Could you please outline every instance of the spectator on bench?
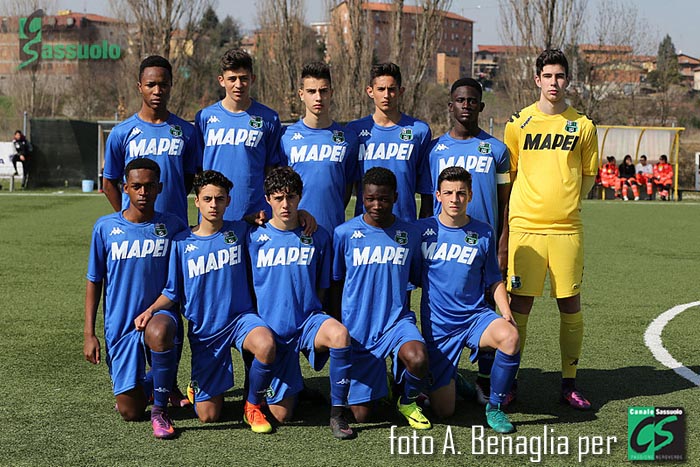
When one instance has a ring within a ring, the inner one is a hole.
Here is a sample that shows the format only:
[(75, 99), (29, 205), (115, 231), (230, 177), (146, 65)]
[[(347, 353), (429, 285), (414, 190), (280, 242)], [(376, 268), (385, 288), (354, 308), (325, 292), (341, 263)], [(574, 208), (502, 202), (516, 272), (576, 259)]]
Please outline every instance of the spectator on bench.
[(623, 199), (626, 201), (629, 200), (628, 195), (629, 188), (631, 187), (634, 196), (634, 200), (639, 200), (639, 193), (635, 167), (633, 163), (631, 155), (627, 154), (624, 158), (623, 162), (619, 166), (620, 187), (621, 187)]
[(668, 163), (666, 155), (661, 155), (658, 163), (653, 167), (653, 179), (656, 189), (660, 196), (660, 199), (664, 201), (669, 200), (670, 192), (673, 182), (673, 167)]
[(607, 162), (599, 171), (601, 184), (604, 188), (610, 188), (614, 190), (615, 194), (615, 198), (620, 198), (620, 186), (619, 171), (617, 166), (615, 156), (607, 156)]
[(653, 192), (653, 166), (647, 163), (647, 159), (646, 155), (641, 155), (639, 161), (640, 161), (636, 166), (636, 173), (637, 171), (636, 179), (639, 184), (646, 186), (647, 199), (651, 200)]

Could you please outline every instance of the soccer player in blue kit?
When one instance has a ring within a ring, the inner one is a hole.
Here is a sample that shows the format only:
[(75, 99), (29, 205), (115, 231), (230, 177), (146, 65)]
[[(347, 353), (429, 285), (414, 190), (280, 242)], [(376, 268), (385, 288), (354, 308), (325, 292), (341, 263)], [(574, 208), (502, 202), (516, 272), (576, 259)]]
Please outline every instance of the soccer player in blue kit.
[(302, 199), (303, 185), (302, 178), (289, 167), (280, 167), (272, 170), (265, 180), (265, 194), (273, 214), (269, 222), (252, 230), (248, 239), (253, 275), (253, 283), (257, 298), (258, 313), (272, 330), (276, 341), (276, 373), (271, 385), (272, 394), (267, 397), (270, 412), (280, 423), (291, 419), (298, 395), (303, 388), (303, 380), (299, 360), (299, 352), (304, 352), (314, 370), (319, 371), (330, 357), (329, 374), (330, 378), (331, 408), (330, 427), (335, 438), (347, 439), (355, 436), (344, 416), (349, 386), (351, 355), (350, 339), (347, 329), (336, 320), (323, 312), (321, 302), (323, 295), (330, 285), (330, 276), (332, 245), (329, 233), (321, 227), (311, 235), (305, 235), (298, 219), (298, 207)]
[[(518, 332), (512, 316), (505, 287), (496, 258), (496, 234), (491, 226), (468, 215), (468, 206), (471, 196), (471, 176), (464, 167), (445, 168), (438, 178), (436, 196), (443, 206), (439, 215), (416, 221), (422, 235), (423, 275), (422, 279), (421, 324), (428, 352), (432, 385), (430, 393), (431, 408), (441, 418), (453, 415), (455, 408), (455, 382), (461, 353), (465, 346), (471, 350), (471, 360), (474, 361), (482, 350), (496, 350), (491, 376), (489, 401), (486, 406), (487, 423), (497, 432), (510, 433), (515, 429), (501, 408), (519, 367), (520, 359)], [(489, 289), (501, 313), (501, 318), (488, 306), (484, 294), (485, 287)]]
[[(349, 123), (347, 127), (358, 135), (360, 141), (359, 160), (361, 175), (373, 167), (383, 167), (392, 171), (397, 178), (398, 198), (393, 209), (395, 215), (406, 222), (417, 219), (415, 193), (421, 193), (421, 208), (420, 217), (430, 216), (432, 204), (432, 190), (430, 178), (430, 171), (427, 158), (432, 138), (430, 128), (427, 123), (402, 113), (399, 109), (400, 98), (404, 91), (400, 69), (395, 63), (384, 63), (372, 66), (370, 77), (370, 82), (365, 90), (376, 106), (373, 114)], [(361, 186), (358, 186), (355, 216), (363, 213)]]
[[(333, 280), (340, 283), (333, 289), (342, 289), (342, 302), (340, 308), (343, 323), (349, 331), (352, 345), (352, 360), (351, 379), (348, 402), (356, 420), (361, 423), (367, 420), (374, 402), (388, 394), (385, 360), (390, 354), (393, 358), (393, 372), (397, 383), (404, 383), (403, 393), (397, 401), (399, 411), (414, 429), (430, 429), (431, 424), (415, 401), (423, 390), (428, 372), (427, 354), (423, 338), (416, 326), (415, 314), (408, 307), (406, 290), (409, 280), (414, 284), (420, 284), (421, 273), (420, 232), (416, 226), (400, 219), (391, 212), (397, 198), (397, 181), (393, 173), (386, 168), (374, 167), (366, 172), (362, 181), (365, 213), (352, 219), (336, 228), (333, 240)], [(338, 297), (334, 297), (334, 312), (338, 310)]]
[(199, 150), (193, 125), (169, 112), (167, 107), (172, 87), (172, 66), (165, 58), (158, 56), (149, 56), (140, 63), (138, 88), (142, 98), (142, 105), (139, 112), (115, 126), (108, 137), (106, 145), (103, 177), (105, 181), (103, 188), (106, 197), (116, 212), (128, 208), (129, 198), (126, 192), (120, 194), (119, 183), (123, 181), (126, 164), (138, 157), (145, 157), (156, 161), (160, 165), (163, 191), (157, 198), (155, 210), (162, 213), (172, 213), (187, 224), (187, 195), (191, 189), (199, 157)]
[(234, 346), (242, 353), (247, 351), (254, 356), (249, 375), (249, 387), (244, 408), (244, 420), (255, 433), (271, 433), (272, 427), (259, 407), (272, 381), (275, 354), (275, 343), (272, 333), (255, 311), (249, 282), (247, 246), (249, 226), (243, 221), (226, 221), (223, 216), (230, 201), (231, 182), (219, 172), (209, 170), (198, 173), (194, 180), (195, 202), (201, 217), (200, 224), (175, 236), (170, 256), (168, 281), (160, 297), (139, 316), (140, 324), (145, 324), (157, 310), (171, 307), (176, 303), (181, 304), (183, 316), (189, 321), (188, 334), (192, 355), (192, 378), (188, 392), (193, 391), (195, 409), (201, 422), (212, 422), (219, 419), (223, 405), (224, 393), (233, 386), (233, 368), (230, 348)]
[(255, 80), (252, 57), (242, 49), (229, 49), (220, 60), (220, 75), (218, 79), (226, 94), (222, 100), (199, 111), (195, 117), (195, 125), (202, 149), (201, 167), (205, 170), (217, 170), (234, 183), (231, 195), (232, 201), (225, 212), (225, 220), (239, 220), (250, 214), (264, 210), (269, 219), (270, 209), (264, 198), (263, 184), (266, 173), (273, 167), (280, 164), (278, 149), (281, 132), (281, 125), (277, 112), (251, 98), (250, 90)]
[[(165, 309), (155, 314), (148, 324), (137, 329), (134, 321), (140, 312), (159, 296), (167, 280), (169, 251), (173, 237), (188, 227), (177, 217), (155, 211), (156, 200), (162, 188), (159, 165), (149, 158), (137, 158), (126, 164), (124, 190), (130, 201), (126, 210), (102, 217), (96, 222), (92, 236), (87, 277), (84, 332), (84, 356), (90, 363), (99, 364), (101, 360), (100, 343), (95, 334), (95, 322), (99, 302), (104, 289), (104, 328), (106, 360), (117, 402), (117, 409), (125, 420), (133, 421), (142, 419), (150, 394), (154, 396), (151, 418), (154, 435), (159, 438), (173, 438), (175, 431), (167, 411), (167, 404), (177, 368), (177, 352), (175, 348), (175, 337), (179, 321), (172, 311)], [(146, 374), (147, 356), (152, 370)]]
[(313, 215), (321, 226), (331, 233), (339, 225), (345, 221), (345, 209), (350, 199), (353, 185), (358, 178), (358, 141), (354, 131), (347, 131), (344, 127), (333, 121), (330, 115), (331, 101), (333, 93), (330, 70), (325, 62), (312, 62), (305, 65), (302, 70), (300, 87), (298, 93), (305, 106), (305, 114), (303, 118), (283, 130), (280, 146), (283, 162), (291, 167), (301, 176), (305, 189), (299, 206)]

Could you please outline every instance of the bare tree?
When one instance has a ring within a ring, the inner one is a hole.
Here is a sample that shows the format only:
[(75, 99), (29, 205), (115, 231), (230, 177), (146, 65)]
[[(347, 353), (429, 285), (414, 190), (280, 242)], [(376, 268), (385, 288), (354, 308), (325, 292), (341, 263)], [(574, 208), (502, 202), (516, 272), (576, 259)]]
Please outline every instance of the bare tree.
[(499, 79), (515, 108), (520, 108), (531, 102), (535, 95), (532, 83), (535, 67), (535, 60), (540, 51), (548, 48), (575, 49), (580, 38), (587, 0), (505, 0), (500, 3), (501, 35), (504, 44), (510, 47), (509, 52), (505, 54), (503, 66), (499, 65)]
[(389, 61), (398, 64), (402, 56), (403, 43), (402, 36), (403, 30), (404, 4), (404, 0), (393, 0), (393, 7), (394, 9), (392, 14), (390, 46), (391, 51)]

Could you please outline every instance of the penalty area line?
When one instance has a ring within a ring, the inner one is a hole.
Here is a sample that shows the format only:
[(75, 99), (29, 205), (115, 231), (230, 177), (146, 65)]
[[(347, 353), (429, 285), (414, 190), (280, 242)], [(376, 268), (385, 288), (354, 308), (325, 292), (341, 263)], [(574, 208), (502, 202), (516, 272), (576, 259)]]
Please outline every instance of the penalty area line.
[(662, 342), (661, 335), (665, 326), (674, 318), (681, 313), (688, 309), (696, 306), (700, 306), (700, 301), (678, 305), (664, 312), (652, 321), (645, 332), (644, 341), (654, 357), (663, 365), (671, 369), (680, 376), (697, 386), (700, 386), (700, 375), (694, 372), (675, 359), (665, 348)]

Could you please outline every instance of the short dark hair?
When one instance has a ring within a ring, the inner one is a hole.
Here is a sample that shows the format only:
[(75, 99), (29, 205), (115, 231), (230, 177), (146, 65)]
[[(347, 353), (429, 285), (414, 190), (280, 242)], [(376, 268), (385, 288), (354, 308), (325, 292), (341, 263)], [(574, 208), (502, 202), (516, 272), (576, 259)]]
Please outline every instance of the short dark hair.
[(668, 162), (667, 156), (664, 154), (662, 154), (659, 159), (661, 161), (663, 161)]
[(471, 190), (472, 186), (472, 179), (471, 175), (465, 168), (457, 166), (452, 166), (444, 169), (440, 174), (437, 181), (437, 187), (439, 191), (441, 185), (443, 181), (460, 181), (466, 183), (469, 190)]
[(151, 67), (156, 67), (165, 68), (168, 72), (172, 83), (172, 66), (168, 60), (161, 56), (157, 55), (151, 55), (142, 60), (139, 70), (139, 83), (145, 69)]
[(382, 76), (389, 76), (393, 77), (396, 81), (399, 88), (402, 84), (402, 80), (400, 68), (397, 64), (389, 62), (387, 63), (381, 63), (373, 65), (371, 69), (370, 76), (370, 87), (374, 84), (375, 79)]
[(640, 160), (642, 159), (646, 160), (647, 158), (647, 156), (643, 154), (643, 155), (640, 156)]
[(233, 183), (220, 172), (212, 170), (206, 170), (199, 173), (194, 177), (193, 186), (196, 195), (198, 195), (203, 187), (207, 185), (214, 185), (225, 189), (228, 194), (233, 187)]
[(283, 166), (274, 168), (266, 177), (264, 183), (264, 190), (266, 197), (268, 197), (276, 193), (295, 193), (301, 196), (303, 189), (303, 183), (299, 174), (290, 167)]
[(306, 78), (324, 79), (328, 81), (329, 85), (332, 85), (331, 78), (330, 67), (325, 62), (321, 61), (313, 61), (305, 64), (302, 69), (301, 76), (301, 81), (300, 85), (303, 85), (303, 80)]
[(545, 49), (538, 57), (536, 61), (536, 72), (537, 76), (541, 75), (544, 66), (549, 65), (560, 65), (564, 67), (567, 79), (569, 78), (569, 66), (568, 61), (564, 53), (559, 49)]
[(472, 78), (466, 77), (468, 78), (461, 78), (454, 82), (451, 87), (450, 94), (451, 96), (455, 91), (455, 90), (459, 88), (464, 86), (473, 88), (473, 89), (477, 90), (480, 97), (482, 96), (483, 90), (481, 84), (476, 80)]
[(160, 166), (156, 162), (151, 159), (144, 157), (137, 157), (131, 161), (127, 164), (124, 170), (125, 178), (128, 179), (129, 173), (133, 170), (142, 169), (146, 169), (155, 172), (156, 178), (160, 181), (161, 170)]
[(371, 185), (380, 186), (388, 186), (395, 192), (397, 189), (397, 180), (395, 174), (390, 170), (383, 167), (372, 167), (364, 175), (362, 180), (363, 186)]
[(253, 61), (251, 56), (244, 50), (240, 48), (234, 48), (226, 51), (220, 60), (220, 70), (222, 74), (226, 71), (232, 71), (240, 69), (244, 69), (248, 71), (252, 74), (253, 72)]

